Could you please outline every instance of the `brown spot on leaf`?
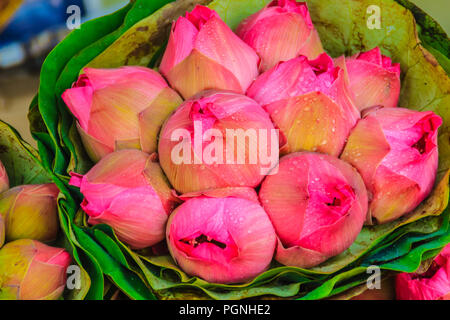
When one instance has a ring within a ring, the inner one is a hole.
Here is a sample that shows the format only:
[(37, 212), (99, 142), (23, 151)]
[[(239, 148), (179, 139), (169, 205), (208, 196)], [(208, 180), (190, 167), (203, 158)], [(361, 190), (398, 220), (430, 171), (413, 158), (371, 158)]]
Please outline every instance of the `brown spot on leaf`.
[(148, 43), (141, 43), (128, 55), (127, 59), (127, 63), (130, 58), (138, 57), (142, 57), (147, 55), (150, 54), (151, 48), (152, 48), (150, 44)]

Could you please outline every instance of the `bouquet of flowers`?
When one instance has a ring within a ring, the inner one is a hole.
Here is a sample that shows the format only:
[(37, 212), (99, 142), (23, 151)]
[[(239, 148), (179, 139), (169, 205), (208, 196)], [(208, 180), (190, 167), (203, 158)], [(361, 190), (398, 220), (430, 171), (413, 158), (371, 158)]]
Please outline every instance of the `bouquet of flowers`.
[[(447, 36), (435, 22), (405, 0), (382, 0), (376, 9), (367, 0), (310, 0), (305, 3), (292, 0), (183, 0), (173, 1), (137, 0), (115, 13), (83, 24), (56, 47), (42, 66), (40, 91), (30, 106), (29, 118), (40, 155), (17, 139), (44, 179), (60, 189), (57, 204), (63, 239), (82, 275), (79, 289), (66, 294), (71, 299), (102, 299), (109, 281), (131, 299), (238, 299), (267, 296), (294, 299), (323, 299), (340, 295), (349, 298), (363, 292), (371, 269), (377, 268), (383, 276), (396, 272), (412, 273), (431, 260), (450, 242), (448, 201), (450, 156), (449, 121), (450, 90)], [(19, 239), (43, 240), (14, 230), (6, 215), (6, 240), (12, 232)], [(71, 262), (58, 251), (52, 261), (60, 267)], [(7, 199), (27, 193), (20, 189), (3, 193)], [(0, 252), (0, 260), (12, 254), (2, 253), (17, 243), (10, 241)], [(5, 162), (6, 172), (14, 177), (16, 165)]]

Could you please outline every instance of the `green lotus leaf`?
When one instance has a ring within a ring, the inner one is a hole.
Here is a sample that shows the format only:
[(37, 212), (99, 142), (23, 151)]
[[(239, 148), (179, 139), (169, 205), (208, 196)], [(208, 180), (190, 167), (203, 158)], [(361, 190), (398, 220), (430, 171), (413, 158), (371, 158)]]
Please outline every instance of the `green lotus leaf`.
[(11, 187), (26, 184), (37, 184), (48, 183), (52, 181), (50, 176), (41, 165), (38, 153), (26, 142), (22, 139), (17, 131), (4, 122), (0, 121), (0, 159), (7, 171)]
[(400, 4), (412, 12), (417, 22), (418, 33), (423, 46), (437, 59), (441, 66), (445, 69), (447, 73), (450, 73), (450, 43), (448, 40), (448, 36), (441, 26), (421, 9), (408, 0), (395, 0)]
[[(196, 4), (206, 5), (212, 0), (196, 0), (194, 1), (184, 1), (177, 3), (169, 3), (151, 15), (138, 22), (129, 29), (109, 47), (86, 65), (86, 67), (97, 68), (113, 68), (128, 65), (148, 66), (154, 56), (167, 42), (174, 17), (182, 16), (188, 11), (192, 10)], [(159, 1), (163, 3), (169, 1)]]

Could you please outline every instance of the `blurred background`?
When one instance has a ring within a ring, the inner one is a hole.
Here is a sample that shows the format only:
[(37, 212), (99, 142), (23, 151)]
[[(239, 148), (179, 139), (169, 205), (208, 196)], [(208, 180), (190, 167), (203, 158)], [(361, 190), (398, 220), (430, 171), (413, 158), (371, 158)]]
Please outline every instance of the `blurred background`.
[[(39, 82), (39, 73), (43, 60), (53, 47), (69, 33), (71, 28), (78, 20), (82, 22), (113, 12), (128, 3), (128, 0), (0, 0), (0, 119), (7, 122), (16, 128), (25, 140), (35, 146), (28, 129), (27, 113), (30, 102), (38, 90)], [(436, 19), (449, 34), (450, 31), (450, 19), (449, 14), (450, 0), (410, 0)]]

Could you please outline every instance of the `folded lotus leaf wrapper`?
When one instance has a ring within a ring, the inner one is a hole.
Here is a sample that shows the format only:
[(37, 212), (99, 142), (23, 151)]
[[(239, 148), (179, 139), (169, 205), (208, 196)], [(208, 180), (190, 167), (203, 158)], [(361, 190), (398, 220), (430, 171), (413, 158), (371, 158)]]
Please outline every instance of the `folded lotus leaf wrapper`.
[[(84, 67), (109, 68), (132, 64), (157, 68), (167, 42), (172, 22), (198, 4), (206, 5), (216, 11), (233, 30), (241, 20), (264, 7), (270, 0), (179, 0), (174, 2), (161, 0), (134, 0), (122, 9), (110, 15), (87, 22), (67, 36), (48, 56), (42, 68), (39, 92), (30, 107), (29, 117), (33, 136), (37, 141), (43, 166), (63, 192), (59, 202), (61, 221), (65, 232), (90, 279), (90, 286), (84, 294), (72, 298), (102, 299), (105, 286), (110, 281), (132, 299), (240, 299), (252, 297), (300, 299), (322, 299), (351, 291), (368, 280), (367, 266), (378, 265), (384, 272), (412, 272), (418, 269), (422, 262), (434, 257), (450, 241), (448, 200), (449, 195), (450, 141), (450, 119), (449, 40), (442, 28), (430, 17), (406, 0), (307, 0), (312, 18), (327, 52), (334, 57), (353, 54), (380, 46), (382, 53), (402, 65), (402, 86), (400, 106), (422, 111), (432, 110), (441, 116), (444, 122), (439, 132), (439, 147), (440, 157), (438, 178), (432, 194), (416, 210), (396, 221), (384, 225), (365, 227), (353, 245), (343, 253), (310, 270), (283, 266), (274, 262), (269, 270), (247, 283), (235, 285), (212, 284), (195, 277), (191, 277), (178, 268), (170, 256), (151, 257), (143, 252), (135, 252), (119, 241), (111, 228), (105, 225), (88, 226), (85, 214), (78, 208), (83, 196), (74, 188), (68, 185), (70, 171), (85, 173), (92, 165), (84, 150), (77, 132), (74, 119), (62, 101), (61, 94), (72, 85)], [(381, 8), (382, 29), (369, 29), (367, 25), (369, 5), (377, 5)]]

